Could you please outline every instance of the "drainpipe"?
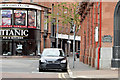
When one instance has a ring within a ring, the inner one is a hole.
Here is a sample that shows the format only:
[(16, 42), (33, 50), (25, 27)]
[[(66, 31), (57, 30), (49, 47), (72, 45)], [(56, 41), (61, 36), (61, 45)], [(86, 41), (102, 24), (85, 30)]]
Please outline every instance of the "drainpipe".
[(99, 61), (100, 55), (101, 43), (101, 21), (102, 15), (101, 17), (102, 8), (102, 4), (100, 0), (100, 21), (99, 34), (99, 42), (98, 55), (98, 63), (97, 68), (99, 71)]

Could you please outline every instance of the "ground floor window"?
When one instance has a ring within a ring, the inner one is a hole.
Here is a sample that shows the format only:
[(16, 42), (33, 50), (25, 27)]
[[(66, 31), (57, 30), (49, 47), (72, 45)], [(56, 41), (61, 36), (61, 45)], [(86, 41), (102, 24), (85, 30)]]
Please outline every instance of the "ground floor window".
[(5, 55), (31, 55), (32, 56), (37, 55), (36, 50), (37, 52), (37, 42), (34, 40), (3, 40), (2, 43), (2, 54)]

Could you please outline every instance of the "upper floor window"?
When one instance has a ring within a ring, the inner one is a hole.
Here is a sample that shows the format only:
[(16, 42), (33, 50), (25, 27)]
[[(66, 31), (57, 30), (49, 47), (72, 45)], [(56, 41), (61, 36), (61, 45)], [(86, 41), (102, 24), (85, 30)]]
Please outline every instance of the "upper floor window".
[(14, 10), (14, 25), (18, 25), (16, 26), (13, 27), (23, 26), (27, 26), (27, 11), (25, 10)]
[(36, 11), (34, 10), (29, 10), (28, 13), (28, 28), (36, 28)]
[(1, 14), (2, 20), (2, 26), (6, 26), (6, 27), (10, 25), (12, 25), (12, 10), (1, 10), (2, 16)]
[(47, 20), (48, 18), (47, 14), (47, 10), (45, 10), (44, 15), (44, 30), (47, 30), (48, 26)]
[(2, 24), (2, 12), (0, 8), (0, 27)]
[(5, 0), (2, 2), (6, 2), (10, 0)]
[(54, 11), (54, 4), (52, 4), (52, 14)]
[(56, 21), (56, 19), (54, 18), (52, 19), (51, 32), (51, 36), (54, 37), (55, 37), (55, 35), (56, 25), (54, 24)]
[(41, 12), (39, 11), (37, 11), (37, 29), (40, 29), (41, 25)]

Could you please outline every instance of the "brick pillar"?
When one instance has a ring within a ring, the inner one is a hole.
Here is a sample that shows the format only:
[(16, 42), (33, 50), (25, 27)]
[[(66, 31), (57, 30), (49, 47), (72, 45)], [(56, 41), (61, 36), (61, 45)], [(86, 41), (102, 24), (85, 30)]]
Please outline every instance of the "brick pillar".
[(43, 35), (44, 33), (44, 11), (41, 11), (41, 46), (40, 44), (41, 48), (41, 51), (40, 51), (42, 54), (44, 43)]
[[(92, 67), (94, 67), (95, 61), (94, 63), (95, 57), (95, 44), (93, 43), (95, 43), (94, 39), (95, 35), (94, 34), (95, 33), (94, 29), (95, 27), (94, 22), (94, 18), (96, 17), (92, 16), (92, 27), (93, 25), (92, 30), (92, 36), (93, 34), (92, 38)], [(95, 13), (94, 9), (95, 5), (94, 3), (93, 8), (92, 15), (96, 14)]]

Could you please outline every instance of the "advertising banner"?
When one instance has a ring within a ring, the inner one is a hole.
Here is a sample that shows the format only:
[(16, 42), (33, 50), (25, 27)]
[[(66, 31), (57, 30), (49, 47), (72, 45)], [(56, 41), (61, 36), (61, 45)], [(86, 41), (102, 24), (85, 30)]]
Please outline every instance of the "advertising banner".
[(26, 28), (27, 27), (26, 24), (26, 19), (27, 21), (26, 17), (28, 17), (26, 15), (27, 11), (23, 10), (14, 10), (14, 12), (15, 18), (14, 16), (15, 20), (15, 24), (14, 22), (15, 26), (13, 27), (19, 27)]
[(1, 27), (12, 27), (12, 10), (3, 10), (1, 11), (2, 15), (2, 26), (0, 26)]
[(40, 29), (40, 26), (41, 22), (40, 24), (41, 20), (41, 12), (39, 11), (37, 11), (37, 29)]
[(36, 12), (33, 10), (29, 11), (28, 12), (28, 28), (36, 28)]

